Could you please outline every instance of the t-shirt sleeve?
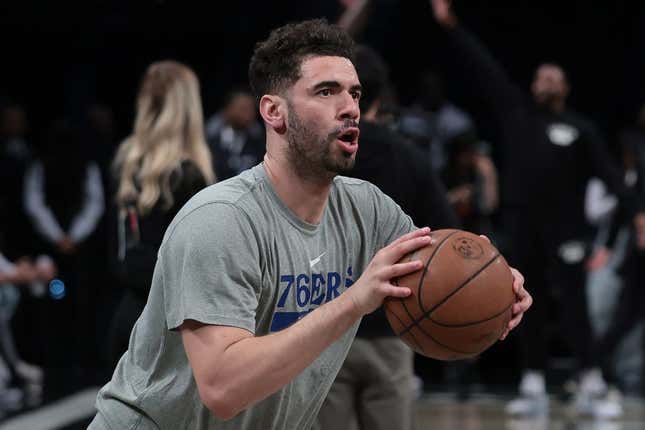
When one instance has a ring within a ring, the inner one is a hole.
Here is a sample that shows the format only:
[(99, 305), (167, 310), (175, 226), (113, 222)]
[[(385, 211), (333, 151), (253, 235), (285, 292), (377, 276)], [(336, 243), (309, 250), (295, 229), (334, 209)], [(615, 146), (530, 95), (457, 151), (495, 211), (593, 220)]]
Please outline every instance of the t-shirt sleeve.
[(251, 224), (243, 212), (231, 205), (222, 203), (213, 203), (198, 208), (178, 220), (162, 246), (160, 256), (162, 267), (164, 303), (167, 324), (169, 329), (177, 329), (187, 318), (204, 324), (233, 326), (255, 333), (255, 317), (261, 286), (261, 274), (258, 242)]
[(415, 229), (416, 229), (411, 219), (394, 200), (382, 192), (376, 186), (371, 185), (375, 211), (375, 226), (377, 234), (377, 249), (384, 247), (401, 236)]

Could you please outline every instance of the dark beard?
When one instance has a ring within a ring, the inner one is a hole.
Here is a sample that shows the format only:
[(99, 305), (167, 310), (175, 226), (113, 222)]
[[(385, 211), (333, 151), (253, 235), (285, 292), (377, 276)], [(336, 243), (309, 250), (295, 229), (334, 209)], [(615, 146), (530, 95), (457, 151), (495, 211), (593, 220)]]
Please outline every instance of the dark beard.
[(558, 102), (559, 98), (558, 94), (552, 93), (546, 93), (538, 97), (534, 97), (535, 102), (538, 107), (542, 110), (547, 111), (552, 111), (554, 105)]
[(312, 129), (302, 122), (291, 105), (289, 103), (289, 120), (287, 126), (287, 137), (289, 148), (287, 155), (290, 163), (299, 176), (314, 181), (327, 181), (338, 175), (346, 175), (350, 173), (354, 165), (354, 159), (349, 155), (342, 154), (340, 158), (334, 158), (330, 150), (330, 145), (341, 132), (341, 128), (333, 131), (324, 138), (320, 138)]

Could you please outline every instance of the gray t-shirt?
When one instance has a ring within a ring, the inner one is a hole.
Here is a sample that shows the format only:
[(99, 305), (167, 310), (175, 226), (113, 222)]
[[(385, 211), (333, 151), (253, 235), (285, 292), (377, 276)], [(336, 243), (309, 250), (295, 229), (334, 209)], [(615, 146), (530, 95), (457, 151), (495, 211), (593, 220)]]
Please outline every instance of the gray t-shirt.
[(278, 199), (261, 164), (236, 177), (209, 187), (195, 195), (179, 212), (167, 230), (160, 249), (147, 304), (132, 333), (128, 349), (119, 362), (111, 381), (101, 389), (97, 399), (98, 414), (89, 429), (250, 429), (309, 429), (344, 359), (356, 331), (358, 322), (285, 387), (227, 421), (218, 420), (201, 402), (178, 328), (187, 318), (207, 324), (240, 327), (260, 336), (286, 328), (304, 315), (341, 294), (357, 279), (378, 250), (399, 236), (413, 229), (412, 222), (393, 201), (368, 182), (344, 177), (335, 178), (321, 222), (317, 226), (301, 221)]

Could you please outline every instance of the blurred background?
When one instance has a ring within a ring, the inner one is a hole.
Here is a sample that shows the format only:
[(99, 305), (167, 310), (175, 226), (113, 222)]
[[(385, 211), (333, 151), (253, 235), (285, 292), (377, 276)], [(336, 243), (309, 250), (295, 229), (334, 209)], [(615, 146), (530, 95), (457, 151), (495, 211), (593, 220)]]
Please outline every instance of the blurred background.
[[(46, 254), (57, 266), (56, 283), (44, 276), (18, 288), (19, 299), (2, 299), (16, 305), (6, 313), (18, 357), (31, 367), (21, 373), (7, 369), (0, 398), (1, 415), (7, 420), (106, 382), (112, 373), (106, 342), (112, 317), (123, 292), (114, 272), (115, 238), (110, 211), (115, 195), (109, 166), (120, 143), (132, 130), (137, 92), (146, 68), (154, 61), (172, 59), (190, 66), (199, 77), (209, 145), (209, 121), (229, 103), (231, 90), (246, 86), (248, 62), (255, 43), (265, 38), (271, 29), (291, 21), (323, 16), (335, 23), (350, 9), (364, 2), (349, 0), (204, 2), (167, 0), (56, 2), (25, 0), (20, 2), (4, 1), (0, 6), (0, 35), (2, 42), (0, 70), (0, 130), (3, 147), (0, 251), (10, 263), (28, 255), (34, 262)], [(455, 1), (452, 7), (462, 25), (474, 34), (528, 98), (536, 67), (545, 62), (561, 65), (571, 86), (567, 104), (593, 124), (614, 165), (625, 171), (622, 137), (637, 124), (645, 99), (645, 1), (477, 1)], [(437, 135), (431, 130), (438, 105), (449, 102), (464, 114), (473, 142), (464, 146), (486, 156), (499, 172), (514, 161), (503, 157), (504, 131), (483, 99), (473, 94), (462, 69), (466, 61), (453, 51), (449, 35), (436, 21), (428, 0), (371, 0), (367, 17), (354, 32), (356, 40), (375, 49), (388, 64), (391, 86), (384, 112), (394, 129), (426, 152), (443, 180), (461, 224), (488, 234), (504, 253), (510, 246), (503, 220), (505, 176), (501, 173), (495, 187), (502, 195), (484, 210), (475, 211), (476, 202), (463, 203), (458, 187), (464, 180), (449, 166), (450, 148), (461, 148), (447, 137), (441, 154), (436, 156)], [(47, 244), (46, 226), (24, 203), (29, 190), (25, 177), (35, 159), (50, 160), (50, 176), (63, 207), (69, 181), (84, 182), (87, 178), (69, 173), (83, 163), (95, 166), (101, 177), (86, 233), (68, 252)], [(464, 368), (417, 357), (414, 368), (425, 393), (446, 392), (466, 397), (483, 392), (512, 396), (523, 374), (518, 341), (513, 335)], [(607, 261), (588, 270), (587, 285), (593, 328), (609, 326), (613, 313), (604, 306), (619, 295), (621, 279), (610, 288), (596, 287), (619, 275), (619, 264), (607, 266)], [(558, 325), (549, 320), (548, 387), (564, 397), (577, 362)], [(640, 398), (642, 389), (640, 333), (614, 361), (615, 383), (622, 392)], [(616, 203), (611, 201), (596, 212), (589, 208), (608, 196), (603, 192), (591, 196), (584, 222), (591, 226), (585, 238), (591, 247)], [(41, 387), (29, 391), (24, 380)], [(227, 167), (244, 164), (238, 159)], [(548, 300), (558, 301), (557, 291)]]

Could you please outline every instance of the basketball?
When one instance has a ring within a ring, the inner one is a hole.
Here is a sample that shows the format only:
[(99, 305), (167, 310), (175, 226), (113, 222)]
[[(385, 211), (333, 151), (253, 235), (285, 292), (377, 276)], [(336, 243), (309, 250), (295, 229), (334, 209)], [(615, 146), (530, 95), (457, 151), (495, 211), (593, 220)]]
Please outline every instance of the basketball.
[(515, 295), (512, 288), (513, 276), (504, 258), (495, 247), (486, 240), (470, 232), (452, 229), (431, 231), (434, 243), (406, 256), (402, 261), (421, 260), (424, 264), (423, 269), (393, 280), (394, 284), (411, 288), (412, 294), (405, 298), (389, 298), (385, 301), (384, 306), (388, 321), (395, 333), (417, 352), (425, 356), (441, 360), (455, 360), (476, 356), (494, 344), (504, 331), (511, 318), (511, 308), (515, 301)]

